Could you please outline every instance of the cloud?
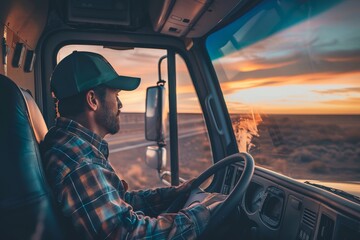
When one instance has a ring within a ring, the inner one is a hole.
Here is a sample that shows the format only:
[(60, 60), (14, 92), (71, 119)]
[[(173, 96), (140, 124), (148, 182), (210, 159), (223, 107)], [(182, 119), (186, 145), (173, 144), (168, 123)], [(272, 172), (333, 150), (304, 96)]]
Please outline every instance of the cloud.
[[(278, 77), (289, 77), (309, 74), (330, 73), (334, 74), (354, 72), (360, 72), (359, 68), (360, 64), (360, 50), (355, 51), (344, 51), (328, 52), (330, 53), (308, 56), (310, 55), (301, 54), (285, 57), (270, 59), (253, 59), (254, 64), (271, 66), (275, 63), (283, 65), (277, 67), (260, 69), (244, 72), (240, 72), (230, 79), (230, 81), (236, 81), (250, 79), (260, 79)], [(292, 61), (289, 63), (289, 58)]]
[(250, 112), (251, 108), (249, 105), (241, 103), (240, 101), (227, 101), (227, 108), (231, 110), (230, 111), (234, 113), (234, 112), (238, 112), (245, 113)]
[(354, 106), (357, 108), (359, 105), (360, 107), (360, 97), (351, 97), (351, 98), (335, 100), (323, 101), (322, 103), (326, 104), (337, 105), (341, 105), (349, 107)]
[[(327, 14), (318, 16), (313, 19), (294, 26), (265, 39), (217, 61), (223, 65), (227, 72), (226, 75), (219, 71), (219, 64), (215, 67), (221, 82), (236, 81), (253, 81), (252, 87), (271, 85), (277, 84), (283, 82), (289, 83), (289, 80), (294, 80), (298, 83), (301, 76), (306, 76), (302, 82), (309, 83), (309, 75), (318, 75), (322, 76), (327, 75), (349, 74), (355, 72), (360, 73), (360, 54), (359, 35), (356, 31), (348, 32), (357, 24), (355, 20), (358, 16), (352, 8), (354, 3), (350, 4), (342, 4), (340, 8), (348, 11), (331, 11)], [(348, 18), (350, 12), (353, 19), (344, 18), (345, 13)], [(325, 78), (321, 78), (313, 77), (317, 80), (325, 80)], [(257, 80), (262, 82), (256, 83)]]
[[(152, 61), (156, 63), (157, 64), (160, 57), (166, 54), (166, 51), (165, 50), (161, 50), (155, 49), (157, 50), (141, 49), (137, 49), (133, 52), (132, 52), (127, 56), (126, 56), (125, 60), (141, 63), (141, 62)], [(166, 64), (166, 59), (165, 62), (162, 64)]]
[(319, 93), (322, 94), (330, 94), (353, 93), (360, 93), (360, 87), (352, 87), (350, 88), (335, 89), (323, 90), (314, 90), (313, 92)]
[[(245, 89), (269, 86), (280, 86), (294, 84), (320, 84), (324, 85), (335, 84), (344, 84), (353, 85), (353, 88), (334, 90), (318, 90), (313, 92), (324, 94), (339, 93), (350, 93), (359, 92), (357, 81), (360, 74), (360, 49), (358, 50), (340, 50), (328, 52), (308, 54), (304, 53), (288, 53), (289, 55), (276, 56), (272, 58), (268, 57), (252, 55), (253, 59), (249, 59), (245, 56), (240, 57), (232, 56), (222, 63), (222, 65), (218, 62), (215, 66), (218, 76), (221, 81), (224, 94), (231, 94)], [(227, 76), (224, 72), (222, 66), (226, 66)]]

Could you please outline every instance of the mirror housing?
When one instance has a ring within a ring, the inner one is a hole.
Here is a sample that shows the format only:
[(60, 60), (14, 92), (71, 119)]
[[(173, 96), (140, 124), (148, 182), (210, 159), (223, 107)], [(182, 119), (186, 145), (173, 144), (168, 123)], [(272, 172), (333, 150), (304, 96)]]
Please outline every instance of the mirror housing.
[[(146, 156), (145, 161), (148, 166), (153, 169), (157, 170), (160, 179), (165, 185), (170, 186), (171, 186), (170, 180), (171, 178), (171, 172), (169, 171), (165, 171), (165, 168), (167, 163), (167, 159), (166, 154), (167, 154), (166, 149), (165, 147), (157, 146), (148, 146), (146, 152)], [(182, 183), (186, 181), (186, 180), (180, 177), (179, 179), (180, 183)]]
[(146, 152), (146, 156), (145, 161), (148, 166), (153, 169), (155, 169), (159, 172), (163, 170), (165, 168), (166, 164), (166, 148), (157, 146), (148, 146)]
[(166, 94), (164, 86), (160, 85), (156, 86), (147, 88), (146, 97), (146, 101), (145, 124), (145, 138), (150, 141), (164, 142), (165, 138), (166, 126), (165, 101)]

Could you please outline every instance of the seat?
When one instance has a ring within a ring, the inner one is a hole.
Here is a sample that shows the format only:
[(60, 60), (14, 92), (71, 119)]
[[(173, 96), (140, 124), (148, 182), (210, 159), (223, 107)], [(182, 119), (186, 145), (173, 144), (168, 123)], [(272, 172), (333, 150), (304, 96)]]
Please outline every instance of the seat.
[(47, 131), (47, 128), (42, 115), (34, 100), (28, 92), (19, 88), (13, 81), (0, 74), (0, 162), (0, 239), (69, 239), (73, 238), (72, 231), (68, 229), (66, 222), (62, 218), (55, 205), (44, 175), (39, 148), (39, 144), (43, 139)]

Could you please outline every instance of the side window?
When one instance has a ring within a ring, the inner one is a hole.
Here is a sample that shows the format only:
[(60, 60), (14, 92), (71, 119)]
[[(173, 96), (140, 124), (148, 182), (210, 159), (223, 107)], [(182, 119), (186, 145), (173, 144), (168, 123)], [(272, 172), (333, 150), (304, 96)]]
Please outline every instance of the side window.
[(135, 90), (130, 92), (122, 91), (118, 94), (123, 105), (120, 116), (120, 130), (117, 134), (111, 135), (107, 135), (105, 138), (109, 144), (109, 160), (113, 167), (121, 178), (128, 182), (130, 190), (162, 186), (165, 186), (160, 180), (156, 171), (146, 165), (145, 160), (146, 148), (150, 145), (155, 145), (157, 143), (146, 141), (144, 131), (144, 120), (146, 91), (147, 87), (156, 85), (158, 78), (157, 65), (158, 67), (158, 61), (161, 56), (166, 55), (166, 50), (138, 48), (122, 50), (118, 50), (102, 47), (104, 46), (76, 45), (70, 45), (62, 48), (58, 54), (58, 62), (69, 54), (74, 50), (96, 52), (104, 56), (120, 75), (136, 76), (141, 78), (141, 85)]
[[(155, 86), (158, 80), (158, 60), (168, 52), (165, 50), (138, 48), (122, 50), (118, 50), (91, 45), (69, 45), (60, 49), (57, 59), (58, 62), (75, 50), (80, 51), (84, 51), (97, 52), (105, 57), (120, 75), (136, 76), (141, 78), (141, 83), (137, 90), (131, 92), (123, 91), (119, 92), (119, 97), (123, 104), (122, 111), (120, 117), (120, 130), (117, 134), (109, 135), (105, 137), (109, 144), (109, 161), (122, 179), (126, 180), (129, 184), (130, 190), (158, 187), (166, 186), (159, 178), (157, 171), (146, 165), (145, 160), (147, 146), (156, 145), (156, 142), (150, 142), (145, 139), (144, 126), (144, 121), (146, 90), (149, 86)], [(189, 179), (197, 176), (212, 164), (212, 158), (211, 151), (206, 129), (197, 96), (184, 60), (177, 55), (176, 59), (178, 107), (179, 168), (180, 170), (179, 174), (181, 178)], [(170, 146), (168, 137), (166, 141), (167, 159), (167, 165), (165, 170), (170, 170)], [(162, 78), (167, 81), (166, 60), (162, 65)], [(164, 86), (168, 89), (168, 83)]]
[(178, 141), (179, 151), (179, 163), (180, 167), (179, 172), (179, 176), (185, 179), (189, 179), (197, 176), (213, 164), (210, 143), (207, 132), (199, 101), (187, 67), (182, 57), (176, 54), (176, 66), (177, 88), (177, 100), (179, 143)]

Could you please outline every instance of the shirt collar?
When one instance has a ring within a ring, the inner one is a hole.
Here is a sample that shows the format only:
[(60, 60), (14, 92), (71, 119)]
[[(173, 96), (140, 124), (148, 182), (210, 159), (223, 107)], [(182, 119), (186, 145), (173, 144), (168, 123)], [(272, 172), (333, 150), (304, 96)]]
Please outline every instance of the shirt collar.
[(107, 141), (102, 138), (98, 135), (83, 126), (77, 122), (68, 118), (60, 117), (56, 119), (56, 125), (57, 127), (65, 129), (70, 132), (76, 135), (84, 140), (88, 142), (98, 149), (104, 156), (107, 160), (109, 154), (108, 145)]

